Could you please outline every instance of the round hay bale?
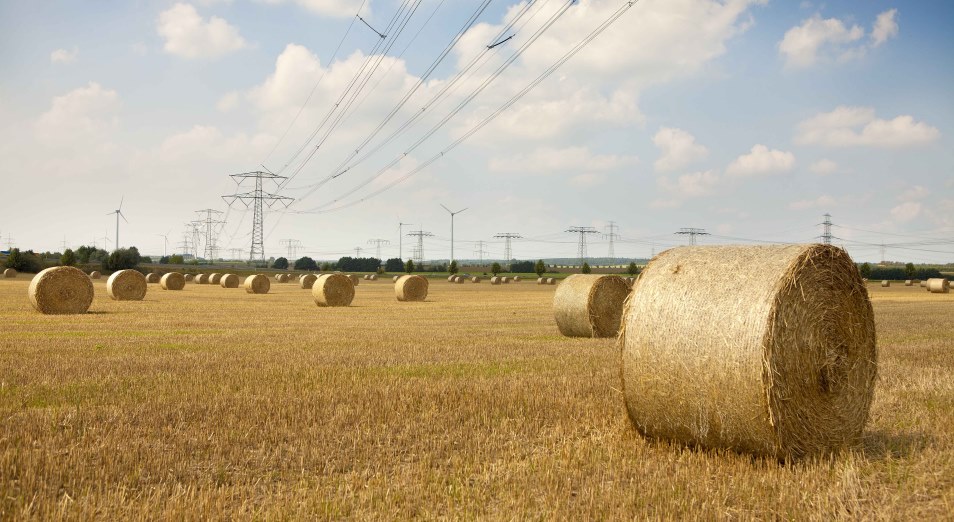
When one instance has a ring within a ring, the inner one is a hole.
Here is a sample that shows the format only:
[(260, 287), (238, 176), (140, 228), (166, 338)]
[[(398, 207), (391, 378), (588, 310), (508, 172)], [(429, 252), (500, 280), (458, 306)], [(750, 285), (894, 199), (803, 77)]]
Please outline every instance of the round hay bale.
[(347, 277), (348, 277), (352, 280), (353, 286), (358, 286), (360, 279), (357, 275), (352, 274), (348, 274)]
[(567, 278), (554, 295), (553, 306), (555, 320), (562, 335), (570, 337), (615, 337), (619, 331), (624, 302), (630, 291), (630, 287), (621, 277), (613, 275), (591, 275), (575, 274)]
[(491, 285), (497, 285), (502, 284), (502, 278), (497, 276), (493, 276), (490, 280)]
[(856, 266), (843, 250), (825, 244), (772, 246), (711, 246), (674, 248), (657, 255), (644, 269), (626, 305), (619, 341), (625, 404), (634, 427), (644, 436), (711, 448), (724, 448), (782, 459), (822, 454), (860, 442), (870, 408), (877, 371), (877, 353), (873, 311)]
[(316, 304), (320, 307), (333, 307), (350, 306), (355, 294), (353, 280), (351, 277), (340, 274), (330, 274), (321, 276), (314, 281), (312, 288), (312, 295)]
[(218, 273), (211, 273), (208, 278), (208, 284), (213, 285), (219, 285), (221, 280), (222, 274)]
[(376, 274), (370, 274), (368, 278), (368, 279), (372, 281), (376, 281), (378, 277)]
[(508, 284), (511, 282), (511, 278), (506, 276), (501, 278), (501, 282), (504, 284)]
[(927, 279), (929, 280), (920, 281), (920, 287), (925, 288), (927, 287), (927, 282), (931, 279)]
[(160, 274), (155, 272), (151, 272), (145, 276), (146, 278), (147, 283), (152, 284), (157, 284), (159, 283), (161, 278)]
[(184, 274), (184, 277), (187, 282), (190, 282), (194, 280), (194, 274)]
[(477, 276), (474, 276), (470, 279), (472, 283), (479, 283), (481, 282), (481, 278)]
[(238, 288), (241, 282), (240, 277), (236, 274), (224, 274), (220, 280), (220, 286), (223, 288)]
[(447, 282), (452, 283), (454, 282), (454, 278), (457, 276), (454, 274), (452, 274), (447, 277)]
[(392, 277), (392, 281), (395, 282), (401, 277), (400, 275), (396, 275)]
[(254, 294), (266, 294), (270, 289), (270, 281), (265, 275), (259, 274), (254, 274), (246, 278), (243, 285), (247, 293)]
[(881, 286), (884, 287), (890, 287), (890, 283), (891, 284), (889, 280), (884, 280), (881, 282)]
[(394, 286), (397, 300), (402, 302), (411, 301), (424, 301), (427, 296), (429, 285), (428, 279), (418, 275), (406, 275), (400, 277)]
[(92, 302), (94, 294), (93, 285), (87, 274), (77, 268), (68, 266), (58, 266), (43, 270), (34, 277), (29, 285), (28, 294), (32, 306), (38, 311), (44, 314), (82, 314), (87, 312)]
[(161, 288), (165, 290), (182, 290), (185, 285), (185, 278), (181, 273), (175, 272), (169, 272), (162, 276), (160, 283)]
[(907, 286), (913, 286), (913, 281), (911, 280), (905, 280), (904, 285)]
[(305, 289), (312, 289), (315, 282), (318, 278), (318, 276), (311, 274), (306, 274), (301, 277), (299, 282), (300, 288)]
[(521, 279), (520, 276), (514, 276), (512, 280), (513, 280), (514, 283), (520, 282)]
[(8, 268), (4, 270), (3, 275), (6, 278), (15, 278), (17, 275), (17, 271), (12, 268)]
[(927, 280), (927, 290), (932, 293), (949, 293), (950, 289), (950, 284), (948, 280), (943, 278), (932, 278)]
[(369, 276), (370, 275), (366, 274), (361, 277), (365, 280), (369, 280)]
[(194, 280), (195, 284), (208, 284), (208, 275), (206, 274), (200, 274), (202, 273), (195, 275)]
[(92, 279), (100, 279), (101, 277), (101, 273), (98, 271), (92, 271), (91, 273), (90, 271), (89, 277)]
[(547, 283), (545, 284), (551, 285), (555, 285), (556, 283), (556, 279), (554, 278), (547, 278)]
[(145, 296), (147, 292), (147, 284), (145, 276), (141, 272), (134, 270), (129, 269), (117, 271), (110, 275), (106, 283), (106, 290), (109, 297), (114, 300), (130, 300), (135, 301), (142, 300)]
[(547, 278), (542, 277), (538, 277), (537, 279), (537, 283), (538, 285), (542, 285), (546, 284), (546, 280)]

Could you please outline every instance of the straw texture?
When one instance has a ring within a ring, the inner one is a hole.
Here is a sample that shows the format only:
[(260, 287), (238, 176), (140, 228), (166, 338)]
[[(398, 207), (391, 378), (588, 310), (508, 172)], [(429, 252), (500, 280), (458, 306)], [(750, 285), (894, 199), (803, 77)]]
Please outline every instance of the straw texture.
[(406, 275), (400, 277), (395, 284), (395, 293), (398, 301), (424, 301), (427, 296), (429, 284), (428, 280), (422, 276), (414, 275)]
[(314, 282), (312, 288), (312, 295), (316, 304), (320, 307), (334, 307), (349, 306), (354, 298), (355, 292), (352, 278), (348, 276), (340, 274), (329, 274), (318, 277)]
[(913, 281), (911, 280), (905, 280), (904, 285), (907, 286), (913, 286)]
[(551, 285), (555, 285), (556, 283), (556, 279), (554, 278), (547, 278), (546, 284)]
[(146, 275), (146, 279), (147, 283), (154, 284), (160, 283), (159, 282), (161, 278), (160, 274), (155, 272), (153, 272)]
[(538, 277), (537, 280), (537, 284), (540, 285), (546, 284), (546, 280), (547, 278), (542, 277)]
[(635, 428), (645, 436), (712, 448), (725, 448), (778, 458), (799, 457), (826, 453), (859, 443), (868, 415), (878, 368), (873, 312), (856, 266), (842, 249), (826, 245), (680, 247), (663, 252), (650, 262), (637, 281), (625, 310), (619, 342), (624, 401)]
[(264, 275), (260, 274), (257, 274), (246, 277), (243, 285), (247, 293), (254, 294), (266, 294), (270, 289), (270, 280)]
[(927, 290), (932, 293), (949, 293), (950, 284), (948, 280), (943, 278), (932, 278), (927, 281)]
[(209, 275), (208, 280), (208, 284), (213, 285), (219, 285), (223, 274), (217, 273), (213, 273)]
[(318, 277), (313, 274), (305, 274), (299, 279), (300, 288), (305, 289), (312, 289), (314, 284)]
[(100, 279), (101, 277), (101, 273), (98, 271), (92, 271), (91, 273), (90, 271), (89, 277), (92, 279)]
[(481, 282), (481, 278), (477, 276), (473, 276), (472, 278), (471, 276), (471, 282), (474, 283), (479, 283)]
[(595, 275), (575, 274), (568, 277), (555, 292), (553, 303), (554, 318), (562, 335), (573, 337), (614, 337), (618, 334), (625, 300), (630, 292), (630, 287), (621, 277), (613, 275)]
[(194, 280), (195, 284), (208, 284), (208, 275), (206, 274), (200, 274), (202, 273), (195, 275)]
[(181, 273), (175, 272), (169, 272), (162, 276), (160, 283), (161, 288), (165, 290), (182, 290), (185, 286), (185, 278)]
[(68, 266), (58, 266), (43, 270), (34, 277), (29, 285), (28, 294), (32, 306), (38, 311), (44, 314), (82, 314), (87, 312), (92, 302), (94, 294), (93, 285), (87, 274), (77, 268)]
[(360, 279), (357, 275), (352, 274), (348, 274), (347, 277), (348, 277), (352, 280), (353, 286), (358, 286)]
[(240, 277), (236, 274), (224, 274), (221, 278), (219, 283), (222, 288), (238, 288), (241, 282)]
[(187, 282), (190, 282), (194, 280), (194, 274), (184, 274), (184, 277)]
[(8, 268), (4, 270), (3, 275), (6, 278), (15, 278), (17, 275), (17, 271), (12, 268)]
[(132, 300), (136, 301), (144, 299), (147, 292), (147, 283), (144, 275), (136, 270), (127, 269), (118, 271), (111, 274), (106, 283), (106, 288), (108, 296), (114, 300)]
[(491, 277), (490, 282), (493, 285), (497, 285), (502, 284), (502, 278), (498, 276), (495, 276)]

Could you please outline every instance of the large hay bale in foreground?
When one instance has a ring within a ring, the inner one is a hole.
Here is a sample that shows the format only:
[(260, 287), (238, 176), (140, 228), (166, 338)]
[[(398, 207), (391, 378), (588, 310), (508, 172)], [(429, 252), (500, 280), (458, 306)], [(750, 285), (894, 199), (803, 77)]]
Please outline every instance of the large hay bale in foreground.
[(300, 288), (305, 289), (312, 289), (314, 284), (318, 277), (313, 274), (306, 274), (301, 277), (299, 282)]
[(265, 275), (259, 274), (254, 274), (246, 278), (243, 285), (247, 293), (254, 294), (266, 294), (270, 289), (270, 281)]
[(187, 282), (190, 282), (194, 280), (194, 274), (190, 274), (186, 273), (188, 274), (184, 274), (184, 277)]
[(491, 285), (498, 285), (502, 284), (502, 278), (497, 276), (493, 276), (490, 280)]
[(95, 270), (91, 272), (90, 271), (89, 277), (92, 279), (99, 279), (101, 278), (101, 274), (99, 271), (95, 271)]
[(195, 284), (208, 284), (208, 276), (209, 275), (200, 273), (200, 274), (195, 275), (194, 280)]
[(108, 296), (114, 300), (131, 300), (136, 301), (144, 299), (147, 292), (147, 284), (145, 276), (140, 272), (136, 270), (127, 269), (118, 271), (111, 274), (106, 283), (106, 288)]
[(884, 280), (881, 282), (881, 286), (884, 287), (890, 287), (890, 283), (891, 284), (889, 280)]
[(208, 278), (208, 284), (213, 285), (219, 285), (223, 274), (217, 273), (211, 273)]
[(949, 293), (950, 285), (949, 280), (942, 278), (932, 278), (927, 281), (927, 290), (932, 293)]
[(332, 307), (349, 306), (354, 298), (355, 293), (353, 281), (351, 277), (340, 274), (328, 274), (317, 278), (312, 287), (312, 295), (316, 304), (320, 307)]
[(402, 302), (411, 301), (423, 301), (426, 299), (429, 287), (429, 283), (427, 279), (418, 275), (406, 275), (400, 277), (394, 286), (397, 300)]
[(229, 273), (222, 276), (220, 280), (220, 286), (223, 288), (238, 288), (241, 282), (240, 278), (237, 274), (233, 274)]
[(32, 306), (38, 311), (44, 314), (82, 314), (87, 312), (92, 302), (94, 294), (93, 285), (87, 274), (77, 268), (69, 266), (58, 266), (43, 270), (34, 277), (29, 285), (28, 294)]
[(615, 337), (619, 331), (624, 302), (630, 291), (630, 287), (621, 277), (613, 275), (591, 275), (575, 274), (568, 277), (554, 295), (553, 306), (554, 316), (561, 334), (571, 337)]
[(3, 275), (6, 278), (15, 278), (17, 275), (17, 271), (12, 268), (8, 268), (4, 270)]
[(183, 289), (185, 285), (185, 278), (181, 273), (175, 272), (170, 272), (163, 275), (160, 281), (160, 286), (165, 290), (172, 290), (174, 291)]
[(151, 272), (145, 276), (146, 278), (147, 283), (152, 284), (157, 284), (159, 283), (161, 278), (160, 274), (155, 272)]
[(877, 354), (873, 311), (856, 266), (843, 250), (827, 245), (679, 247), (663, 252), (649, 262), (636, 284), (625, 310), (619, 342), (625, 404), (634, 426), (643, 436), (710, 448), (727, 448), (781, 459), (822, 454), (859, 443), (869, 413), (877, 371)]

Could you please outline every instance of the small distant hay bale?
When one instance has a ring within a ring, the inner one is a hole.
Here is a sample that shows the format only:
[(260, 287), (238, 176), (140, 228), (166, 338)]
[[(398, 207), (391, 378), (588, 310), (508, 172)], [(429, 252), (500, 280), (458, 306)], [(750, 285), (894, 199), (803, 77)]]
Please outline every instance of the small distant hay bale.
[(300, 278), (299, 283), (301, 289), (312, 289), (315, 282), (318, 278), (318, 276), (311, 274), (305, 274)]
[(426, 299), (429, 287), (429, 283), (427, 279), (418, 275), (406, 275), (400, 277), (394, 286), (397, 300), (402, 302), (413, 301), (423, 301)]
[(372, 281), (376, 281), (378, 277), (376, 274), (370, 274), (368, 278), (368, 279)]
[(891, 284), (889, 280), (882, 280), (881, 285), (883, 287), (890, 287)]
[(925, 288), (927, 287), (927, 281), (929, 280), (924, 280), (919, 282), (920, 286), (920, 287)]
[(353, 279), (348, 276), (340, 274), (328, 274), (317, 278), (314, 282), (312, 288), (312, 295), (316, 304), (320, 307), (338, 307), (349, 306), (353, 300), (355, 293)]
[(904, 285), (907, 286), (913, 286), (913, 281), (911, 280), (905, 280)]
[(474, 276), (470, 278), (470, 279), (472, 283), (479, 283), (481, 282), (481, 278), (477, 276)]
[(246, 278), (243, 285), (247, 293), (252, 294), (267, 294), (270, 289), (270, 281), (264, 274), (254, 274)]
[(502, 284), (502, 278), (497, 276), (493, 276), (490, 280), (491, 285), (498, 285)]
[(157, 284), (159, 283), (161, 278), (160, 274), (155, 272), (151, 272), (145, 276), (146, 278), (147, 283), (152, 284)]
[(362, 278), (365, 280), (370, 280), (370, 278), (368, 274), (364, 274)]
[(949, 293), (950, 289), (950, 283), (947, 279), (943, 278), (932, 278), (927, 280), (927, 290), (932, 293)]
[(161, 288), (165, 290), (182, 290), (185, 285), (185, 278), (181, 273), (175, 272), (169, 272), (162, 276), (160, 283)]
[(625, 405), (634, 427), (645, 437), (707, 448), (721, 448), (781, 459), (827, 454), (859, 443), (869, 415), (877, 372), (877, 351), (873, 310), (855, 264), (844, 250), (828, 245), (678, 247), (665, 251), (650, 261), (640, 276), (624, 310), (622, 330), (618, 340)]
[(236, 274), (224, 274), (220, 280), (220, 286), (223, 288), (238, 288), (241, 282), (240, 277)]
[(208, 284), (208, 276), (209, 275), (200, 273), (200, 274), (195, 275), (194, 280), (195, 284)]
[(447, 277), (447, 282), (452, 283), (453, 283), (456, 276), (455, 274), (452, 274)]
[(12, 268), (8, 268), (4, 270), (3, 274), (4, 278), (15, 278), (17, 275), (17, 271)]
[(42, 270), (32, 279), (28, 291), (29, 300), (34, 308), (42, 314), (82, 314), (87, 312), (92, 302), (94, 295), (93, 285), (87, 274), (77, 268), (69, 266), (59, 266)]
[(143, 300), (147, 292), (147, 284), (145, 276), (140, 272), (136, 270), (127, 269), (114, 272), (107, 280), (106, 285), (107, 294), (111, 299), (121, 301), (127, 300), (134, 301)]
[(465, 278), (462, 276), (455, 276), (454, 281), (454, 283), (459, 284), (461, 284), (465, 282)]
[(400, 275), (396, 275), (392, 277), (392, 281), (395, 282), (401, 277)]
[(92, 271), (91, 273), (90, 271), (89, 277), (92, 279), (100, 279), (101, 277), (101, 273), (98, 271)]
[(546, 284), (546, 280), (547, 278), (542, 277), (538, 277), (536, 281), (538, 285), (541, 285)]
[(633, 284), (635, 283), (636, 279), (635, 277), (627, 277), (626, 280), (628, 284), (632, 287)]
[(575, 274), (567, 278), (554, 295), (553, 306), (554, 316), (561, 334), (570, 337), (615, 337), (619, 331), (624, 302), (630, 292), (630, 288), (623, 278), (613, 275), (593, 275)]
[(184, 274), (184, 277), (187, 282), (192, 282), (194, 279), (194, 274), (186, 273), (188, 274)]
[(556, 279), (551, 277), (552, 278), (547, 278), (547, 283), (545, 284), (551, 285), (555, 285), (556, 283)]
[(506, 277), (502, 277), (502, 283), (505, 284), (509, 284), (511, 281), (511, 279), (512, 278), (504, 276)]
[(357, 275), (352, 274), (348, 274), (347, 277), (348, 277), (352, 280), (353, 286), (358, 286), (360, 279)]
[(218, 273), (212, 273), (211, 275), (210, 273), (208, 280), (208, 284), (213, 285), (219, 285), (221, 280), (222, 274)]
[(514, 276), (512, 280), (515, 283), (520, 282), (521, 280), (520, 276)]

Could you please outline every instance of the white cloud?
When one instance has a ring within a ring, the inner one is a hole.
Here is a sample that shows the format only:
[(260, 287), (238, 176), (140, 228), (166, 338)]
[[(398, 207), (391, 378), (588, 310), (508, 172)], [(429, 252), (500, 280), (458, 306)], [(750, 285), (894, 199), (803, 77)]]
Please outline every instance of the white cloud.
[(71, 50), (62, 49), (57, 49), (51, 52), (50, 59), (51, 63), (55, 64), (58, 63), (71, 63), (75, 61), (79, 53), (78, 47), (74, 46)]
[(117, 125), (117, 112), (120, 106), (119, 94), (114, 90), (106, 89), (97, 83), (91, 81), (87, 86), (75, 89), (61, 96), (53, 97), (50, 109), (41, 115), (35, 123), (34, 129), (37, 139), (43, 142), (78, 142), (94, 139)]
[(796, 160), (792, 153), (766, 147), (760, 144), (755, 144), (749, 154), (742, 155), (735, 159), (726, 169), (726, 175), (737, 177), (770, 174), (792, 171)]
[(606, 180), (605, 174), (599, 173), (584, 173), (570, 178), (569, 183), (571, 186), (580, 187), (590, 187), (603, 184)]
[(489, 166), (490, 170), (502, 172), (543, 173), (572, 170), (602, 171), (615, 169), (620, 167), (634, 164), (638, 159), (634, 156), (600, 155), (594, 154), (587, 148), (578, 146), (561, 148), (545, 147), (539, 148), (528, 154), (519, 154), (507, 157), (498, 157), (491, 159)]
[(898, 196), (901, 201), (914, 201), (922, 199), (929, 195), (929, 191), (924, 187), (920, 185), (915, 185), (905, 191)]
[(827, 175), (832, 174), (838, 171), (839, 167), (837, 163), (827, 158), (823, 158), (813, 163), (809, 166), (809, 170), (814, 173), (820, 175)]
[(223, 19), (213, 16), (206, 22), (191, 4), (178, 3), (160, 14), (157, 23), (157, 32), (165, 39), (164, 49), (168, 53), (187, 58), (215, 58), (245, 48), (247, 44), (236, 28)]
[(674, 183), (667, 177), (662, 177), (657, 180), (658, 185), (664, 190), (669, 192), (678, 198), (682, 199), (707, 195), (712, 193), (714, 189), (718, 184), (720, 179), (716, 171), (708, 170), (683, 175), (679, 176)]
[(343, 17), (354, 16), (360, 7), (362, 14), (367, 14), (369, 10), (369, 6), (370, 2), (363, 2), (360, 0), (258, 0), (261, 2), (274, 5), (286, 3), (290, 1), (299, 6), (320, 15)]
[(216, 106), (219, 111), (224, 113), (229, 112), (239, 104), (240, 100), (240, 93), (236, 91), (231, 91), (222, 96), (217, 103)]
[(920, 215), (922, 208), (921, 203), (912, 201), (909, 201), (892, 208), (890, 212), (892, 217), (899, 222), (907, 222), (913, 220)]
[(822, 195), (814, 199), (808, 199), (795, 201), (789, 204), (789, 209), (800, 210), (814, 208), (818, 208), (823, 209), (832, 207), (836, 205), (836, 200), (832, 197), (828, 195)]
[(896, 36), (899, 32), (899, 28), (895, 19), (897, 14), (897, 9), (893, 9), (880, 13), (877, 17), (870, 36), (872, 48), (879, 46), (889, 39)]
[(891, 120), (877, 119), (873, 108), (840, 106), (831, 112), (819, 114), (799, 123), (795, 142), (802, 145), (814, 144), (832, 147), (867, 146), (893, 148), (920, 145), (934, 141), (940, 136), (939, 130), (922, 122), (917, 122), (909, 115), (898, 116)]
[(653, 139), (654, 145), (661, 150), (662, 154), (654, 164), (656, 171), (671, 171), (683, 168), (708, 156), (708, 148), (695, 143), (695, 137), (682, 129), (662, 127), (655, 135)]

